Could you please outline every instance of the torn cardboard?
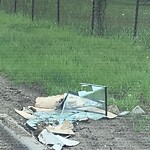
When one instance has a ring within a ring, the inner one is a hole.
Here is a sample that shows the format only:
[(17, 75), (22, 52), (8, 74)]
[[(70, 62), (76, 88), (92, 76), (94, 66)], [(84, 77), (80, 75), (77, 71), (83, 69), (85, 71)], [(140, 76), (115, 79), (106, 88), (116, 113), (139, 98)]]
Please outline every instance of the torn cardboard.
[(41, 97), (37, 97), (36, 100), (35, 107), (39, 108), (50, 109), (56, 109), (57, 106), (58, 108), (61, 104), (64, 98), (64, 95), (57, 95), (55, 96)]

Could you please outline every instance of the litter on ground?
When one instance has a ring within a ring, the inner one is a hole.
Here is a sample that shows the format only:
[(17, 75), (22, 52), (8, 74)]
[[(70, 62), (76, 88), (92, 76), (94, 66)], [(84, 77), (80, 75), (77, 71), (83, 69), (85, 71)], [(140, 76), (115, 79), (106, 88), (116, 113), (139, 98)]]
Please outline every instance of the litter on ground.
[(52, 148), (56, 150), (61, 150), (64, 145), (69, 146), (74, 146), (80, 143), (77, 141), (70, 140), (65, 137), (61, 137), (64, 135), (74, 135), (73, 129), (73, 125), (75, 122), (87, 120), (87, 119), (98, 120), (104, 118), (114, 119), (118, 115), (107, 111), (107, 87), (98, 85), (83, 83), (80, 84), (83, 89), (79, 91), (75, 94), (71, 92), (70, 92), (60, 95), (44, 97), (38, 97), (36, 100), (35, 106), (28, 106), (28, 108), (24, 109), (21, 111), (15, 109), (16, 112), (22, 116), (27, 119), (26, 124), (32, 130), (37, 130), (39, 126), (42, 126), (42, 129), (38, 136), (39, 141), (47, 145), (49, 144), (54, 146)]
[(50, 109), (56, 109), (57, 106), (58, 108), (61, 104), (64, 98), (63, 96), (65, 95), (56, 95), (56, 96), (42, 97), (37, 97), (36, 100), (35, 107), (39, 108)]

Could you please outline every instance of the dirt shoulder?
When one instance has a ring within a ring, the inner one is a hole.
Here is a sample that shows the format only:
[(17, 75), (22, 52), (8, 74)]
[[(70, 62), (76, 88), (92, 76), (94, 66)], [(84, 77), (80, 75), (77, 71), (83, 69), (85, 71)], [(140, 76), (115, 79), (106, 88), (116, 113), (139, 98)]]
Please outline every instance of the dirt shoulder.
[[(149, 150), (150, 144), (150, 132), (137, 132), (133, 131), (131, 122), (130, 121), (130, 117), (124, 117), (122, 118), (118, 118), (111, 120), (107, 120), (103, 119), (98, 121), (94, 121), (90, 120), (86, 122), (80, 122), (75, 128), (75, 136), (71, 139), (79, 140), (80, 144), (77, 146), (69, 148), (65, 148), (63, 149), (80, 150), (86, 150), (84, 149), (91, 150)], [(14, 108), (20, 109), (25, 106), (33, 105), (35, 100), (38, 96), (44, 95), (43, 91), (33, 86), (33, 88), (26, 86), (14, 86), (12, 81), (10, 81), (2, 76), (0, 76), (0, 113), (9, 115), (15, 119), (18, 123), (22, 125), (24, 122), (23, 118), (19, 116), (19, 115), (15, 113)]]
[(22, 107), (26, 107), (27, 106), (32, 105), (36, 102), (34, 101), (37, 96), (41, 96), (43, 94), (41, 90), (34, 87), (33, 88), (25, 85), (23, 86), (15, 86), (12, 81), (10, 81), (6, 78), (2, 76), (0, 76), (0, 107), (1, 105), (0, 113), (5, 113), (13, 118), (19, 122), (22, 117), (15, 113), (14, 108), (18, 109), (22, 109)]

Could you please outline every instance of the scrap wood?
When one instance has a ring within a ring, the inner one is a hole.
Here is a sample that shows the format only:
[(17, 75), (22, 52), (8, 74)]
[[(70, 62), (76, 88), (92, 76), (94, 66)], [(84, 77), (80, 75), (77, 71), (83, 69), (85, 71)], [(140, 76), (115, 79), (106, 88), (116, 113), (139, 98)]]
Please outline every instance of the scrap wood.
[(62, 134), (74, 134), (73, 130), (72, 132), (73, 126), (73, 124), (68, 121), (64, 121), (64, 123), (56, 126), (52, 126), (50, 125), (46, 127), (47, 130), (53, 133)]
[(35, 107), (47, 109), (54, 109), (60, 105), (64, 98), (64, 95), (58, 95), (54, 96), (42, 97), (37, 97), (36, 100)]
[(14, 109), (17, 113), (26, 119), (35, 119), (37, 117), (33, 115), (28, 113), (24, 110), (20, 111), (21, 110)]

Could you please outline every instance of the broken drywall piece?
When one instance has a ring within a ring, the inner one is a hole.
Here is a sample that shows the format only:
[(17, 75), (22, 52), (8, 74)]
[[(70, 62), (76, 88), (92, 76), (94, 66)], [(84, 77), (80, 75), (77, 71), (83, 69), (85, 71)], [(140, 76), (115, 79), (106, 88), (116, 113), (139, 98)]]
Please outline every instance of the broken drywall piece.
[(39, 141), (44, 144), (47, 145), (49, 144), (55, 146), (53, 148), (56, 150), (61, 150), (63, 146), (64, 145), (62, 141), (61, 141), (52, 133), (47, 131), (47, 129), (44, 129), (38, 136)]
[(41, 97), (37, 97), (36, 100), (35, 107), (47, 109), (54, 109), (59, 106), (60, 106), (64, 98), (64, 95), (57, 95), (55, 96)]
[(120, 114), (119, 107), (118, 109), (117, 105), (112, 105), (108, 106), (108, 111), (117, 115)]
[(63, 121), (65, 122), (61, 125), (61, 129), (66, 130), (67, 129), (71, 129), (72, 131), (73, 127), (73, 124), (68, 121)]
[(35, 116), (30, 114), (23, 110), (22, 111), (15, 109), (14, 109), (17, 113), (26, 119), (35, 119), (37, 117)]
[(44, 129), (39, 135), (38, 137), (39, 141), (43, 143), (44, 144), (48, 145), (49, 144), (54, 146), (52, 147), (56, 150), (61, 150), (64, 145), (69, 146), (74, 146), (80, 143), (77, 141), (67, 139), (58, 135), (55, 135), (47, 130), (48, 129)]
[(72, 131), (73, 127), (73, 124), (68, 121), (64, 121), (64, 123), (56, 126), (52, 126), (50, 125), (46, 127), (47, 130), (53, 133), (62, 134), (72, 134), (73, 136), (74, 132)]
[(140, 107), (140, 106), (136, 106), (131, 112), (131, 114), (142, 114), (146, 112)]

